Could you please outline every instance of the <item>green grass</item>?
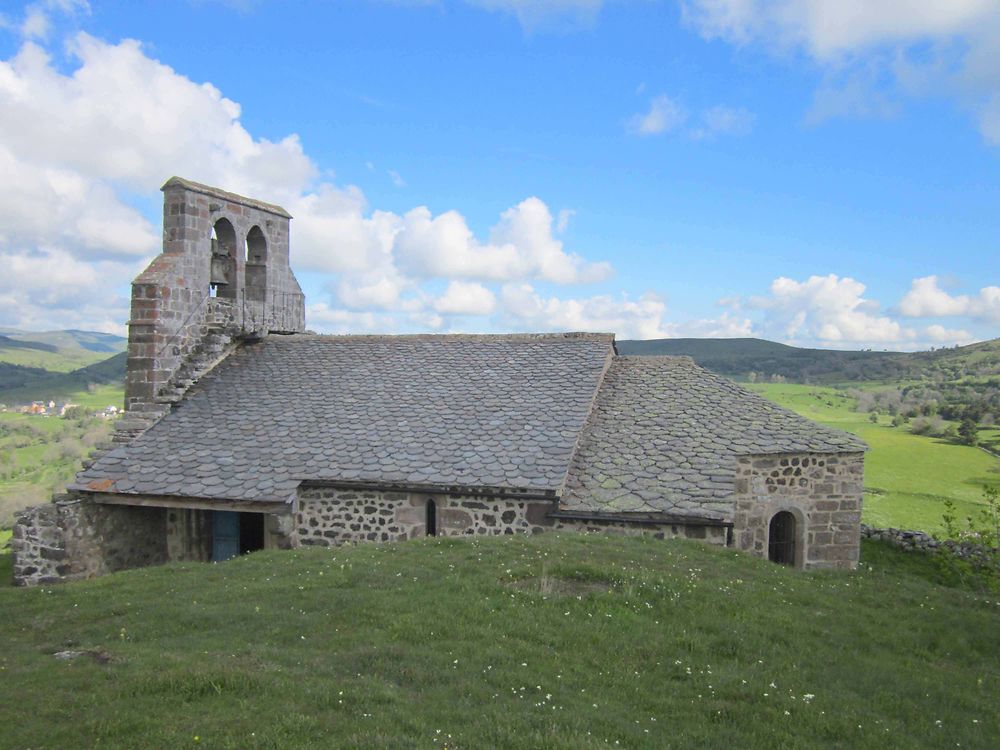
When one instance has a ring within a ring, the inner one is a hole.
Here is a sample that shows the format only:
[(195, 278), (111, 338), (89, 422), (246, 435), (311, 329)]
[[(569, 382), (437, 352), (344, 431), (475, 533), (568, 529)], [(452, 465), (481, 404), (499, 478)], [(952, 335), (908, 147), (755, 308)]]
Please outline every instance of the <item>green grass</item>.
[[(220, 565), (176, 564), (45, 589), (0, 589), (4, 649), (0, 653), (0, 717), (6, 747), (199, 748), (636, 748), (995, 747), (1000, 734), (995, 702), (1000, 691), (1000, 605), (972, 593), (940, 587), (898, 568), (865, 567), (853, 574), (801, 574), (739, 553), (686, 542), (552, 534), (489, 540), (424, 540), (402, 544), (258, 553)], [(97, 654), (60, 662), (51, 654), (66, 648)]]
[(853, 400), (834, 388), (791, 384), (748, 384), (747, 387), (811, 419), (858, 435), (871, 446), (865, 461), (864, 523), (880, 527), (890, 526), (934, 532), (942, 530), (943, 500), (952, 499), (961, 516), (974, 515), (983, 504), (983, 485), (1000, 486), (1000, 459), (978, 448), (953, 444), (941, 439), (913, 435), (904, 427), (892, 428), (888, 417), (883, 416), (877, 425), (868, 421), (868, 415), (854, 411)]
[(124, 389), (121, 383), (102, 385), (94, 385), (86, 390), (70, 393), (67, 401), (79, 405), (88, 410), (102, 410), (108, 406), (115, 406), (120, 409), (124, 406)]

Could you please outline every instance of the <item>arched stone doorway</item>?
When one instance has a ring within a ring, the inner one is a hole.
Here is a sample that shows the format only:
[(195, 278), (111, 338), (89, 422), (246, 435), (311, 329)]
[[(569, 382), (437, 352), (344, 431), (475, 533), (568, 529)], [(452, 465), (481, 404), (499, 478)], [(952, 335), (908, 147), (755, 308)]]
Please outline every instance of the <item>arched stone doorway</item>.
[(772, 517), (769, 525), (768, 548), (768, 558), (773, 562), (793, 566), (797, 565), (796, 554), (796, 518), (790, 511), (780, 511)]

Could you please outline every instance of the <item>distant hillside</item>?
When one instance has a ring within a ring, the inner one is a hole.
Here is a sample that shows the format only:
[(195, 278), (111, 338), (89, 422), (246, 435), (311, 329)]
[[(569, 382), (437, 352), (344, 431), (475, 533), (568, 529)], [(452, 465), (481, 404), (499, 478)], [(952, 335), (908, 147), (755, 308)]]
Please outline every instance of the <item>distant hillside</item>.
[(917, 353), (812, 349), (795, 347), (760, 339), (681, 339), (623, 340), (616, 343), (621, 354), (644, 355), (687, 355), (706, 368), (735, 379), (767, 379), (777, 376), (793, 382), (832, 383), (859, 381), (889, 381), (930, 379), (951, 380), (964, 377), (987, 377), (1000, 374), (1000, 338), (967, 346)]
[(60, 399), (71, 393), (86, 389), (92, 385), (100, 385), (120, 382), (124, 380), (126, 359), (126, 353), (122, 352), (96, 363), (67, 373), (51, 372), (37, 368), (21, 367), (0, 362), (0, 403), (11, 404), (28, 403), (34, 400)]
[(39, 332), (29, 332), (16, 329), (0, 328), (0, 363), (67, 373), (99, 362), (114, 354), (124, 351), (127, 340), (120, 336), (96, 332), (74, 330)]
[(99, 332), (72, 329), (58, 331), (32, 332), (7, 328), (0, 328), (0, 335), (21, 341), (45, 344), (57, 349), (65, 349), (80, 348), (99, 353), (116, 353), (124, 350), (128, 340), (121, 336)]
[(49, 352), (57, 352), (59, 348), (53, 345), (32, 341), (24, 341), (12, 338), (6, 335), (0, 335), (0, 348), (13, 349), (30, 349)]
[(0, 362), (0, 394), (7, 390), (19, 388), (46, 381), (54, 375), (50, 372), (39, 368), (27, 367)]

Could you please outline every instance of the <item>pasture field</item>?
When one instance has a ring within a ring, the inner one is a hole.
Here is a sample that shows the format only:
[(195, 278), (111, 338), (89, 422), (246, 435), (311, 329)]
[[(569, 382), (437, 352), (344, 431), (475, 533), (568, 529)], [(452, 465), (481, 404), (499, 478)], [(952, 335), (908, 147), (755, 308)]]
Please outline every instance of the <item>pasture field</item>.
[(80, 349), (50, 351), (28, 348), (9, 348), (0, 346), (0, 361), (24, 367), (38, 368), (54, 372), (66, 373), (101, 362), (109, 357), (109, 352), (97, 352)]
[[(4, 648), (0, 654), (0, 718), (7, 747), (198, 748), (637, 748), (996, 747), (1000, 738), (1000, 605), (990, 597), (940, 586), (915, 573), (906, 554), (866, 542), (863, 557), (878, 561), (853, 573), (799, 573), (738, 552), (690, 542), (573, 534), (496, 539), (426, 539), (396, 544), (256, 553), (221, 564), (173, 564), (47, 588), (0, 590)], [(76, 651), (76, 658), (57, 660), (55, 652)]]
[(743, 384), (748, 388), (802, 415), (826, 425), (854, 433), (867, 442), (870, 448), (865, 461), (865, 488), (863, 521), (873, 526), (905, 528), (934, 532), (943, 530), (942, 517), (944, 499), (952, 499), (961, 517), (976, 514), (983, 505), (983, 486), (1000, 486), (1000, 459), (980, 448), (955, 444), (943, 439), (913, 435), (904, 427), (892, 427), (889, 416), (881, 416), (877, 424), (871, 423), (867, 414), (854, 411), (854, 402), (841, 391), (831, 387), (793, 384), (759, 384)]
[[(44, 417), (3, 411), (0, 415), (0, 528), (10, 527), (15, 511), (28, 506), (49, 501), (53, 492), (61, 491), (66, 482), (79, 470), (81, 461), (88, 456), (95, 446), (109, 440), (114, 422), (97, 418), (67, 419), (54, 416)], [(111, 404), (121, 403), (121, 388), (106, 386), (77, 394), (73, 401), (88, 410), (95, 410)]]

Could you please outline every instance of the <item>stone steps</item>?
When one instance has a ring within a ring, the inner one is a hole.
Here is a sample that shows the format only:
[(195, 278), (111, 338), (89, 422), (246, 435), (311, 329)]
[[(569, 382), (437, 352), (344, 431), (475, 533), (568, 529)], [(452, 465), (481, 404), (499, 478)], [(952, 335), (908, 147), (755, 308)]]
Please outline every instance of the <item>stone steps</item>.
[[(119, 421), (111, 439), (113, 447), (130, 442), (147, 430), (161, 418), (171, 411), (172, 407), (183, 400), (190, 388), (228, 356), (243, 339), (238, 332), (231, 329), (217, 329), (209, 332), (179, 367), (174, 374), (160, 390), (151, 402), (133, 404)], [(98, 454), (94, 454), (88, 461), (96, 460)]]

